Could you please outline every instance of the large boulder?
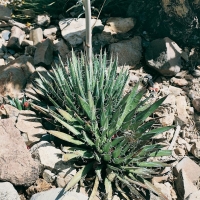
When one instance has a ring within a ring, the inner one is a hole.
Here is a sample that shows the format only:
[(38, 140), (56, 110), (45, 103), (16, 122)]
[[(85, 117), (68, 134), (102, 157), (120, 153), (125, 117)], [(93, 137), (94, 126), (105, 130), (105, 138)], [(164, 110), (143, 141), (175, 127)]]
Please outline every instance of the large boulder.
[(180, 72), (181, 68), (182, 68), (181, 63), (181, 57), (183, 57), (186, 59), (188, 59), (184, 57), (184, 54), (179, 46), (173, 41), (169, 38), (165, 37), (167, 38), (159, 39), (157, 39), (151, 42), (147, 49), (146, 48), (145, 57), (146, 61), (149, 66), (156, 70), (160, 73), (165, 76), (173, 76)]
[(66, 172), (70, 173), (73, 175), (75, 175), (76, 171), (72, 164), (67, 162), (68, 163), (63, 162), (62, 159), (63, 152), (59, 149), (54, 147), (51, 143), (49, 143), (46, 141), (42, 141), (36, 144), (31, 147), (32, 157), (33, 155), (34, 159), (39, 161), (43, 167), (44, 169), (48, 169), (56, 173), (63, 171)]
[(18, 93), (22, 92), (26, 85), (26, 83), (31, 74), (35, 71), (35, 69), (33, 65), (33, 61), (32, 57), (26, 56), (24, 55), (12, 61), (7, 65), (0, 68), (0, 94), (4, 96), (9, 95), (12, 97), (17, 97)]
[[(75, 47), (83, 43), (84, 40), (85, 42), (85, 29), (86, 31), (85, 22), (85, 18), (74, 19), (72, 18), (67, 18), (69, 19), (64, 19), (59, 22), (60, 30), (61, 28), (61, 33), (64, 39), (73, 47)], [(102, 32), (103, 28), (103, 26), (101, 22), (101, 20), (91, 19), (91, 23), (93, 27), (94, 24), (93, 32)]]
[(140, 62), (140, 60), (142, 56), (142, 52), (141, 37), (137, 36), (135, 36), (135, 37), (129, 40), (119, 41), (121, 42), (111, 44), (109, 47), (109, 50), (110, 54), (118, 57), (118, 61), (119, 65), (129, 65), (133, 67)]
[(11, 119), (13, 118), (9, 118), (7, 119), (1, 119), (0, 122), (0, 150), (1, 148), (0, 155), (0, 181), (6, 181), (10, 182), (15, 185), (21, 185), (28, 186), (35, 182), (38, 179), (39, 175), (39, 165), (32, 159), (31, 155), (26, 146), (20, 134), (20, 132), (15, 126), (15, 122)]
[(53, 60), (53, 44), (52, 40), (51, 40), (47, 38), (44, 42), (38, 44), (37, 48), (34, 55), (34, 64), (38, 66), (38, 65), (47, 67), (50, 66)]

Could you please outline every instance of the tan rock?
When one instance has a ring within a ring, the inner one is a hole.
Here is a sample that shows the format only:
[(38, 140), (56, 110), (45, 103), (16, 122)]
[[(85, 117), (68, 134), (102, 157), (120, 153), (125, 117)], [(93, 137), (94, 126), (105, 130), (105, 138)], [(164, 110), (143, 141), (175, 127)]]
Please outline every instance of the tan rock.
[(180, 170), (184, 170), (184, 171), (187, 175), (187, 177), (192, 181), (190, 182), (195, 182), (199, 180), (200, 174), (200, 166), (199, 166), (193, 161), (188, 157), (185, 157), (175, 166), (174, 171), (175, 175), (177, 176)]
[(25, 32), (20, 29), (19, 27), (15, 26), (13, 26), (11, 30), (11, 35), (7, 45), (7, 47), (14, 49), (21, 49), (21, 44), (23, 40), (25, 37)]
[(177, 86), (184, 86), (188, 85), (188, 81), (187, 80), (182, 78), (183, 79), (180, 79), (173, 77), (171, 80), (172, 83)]
[(39, 141), (42, 136), (42, 135), (46, 134), (46, 130), (43, 127), (41, 123), (38, 119), (35, 112), (28, 110), (21, 110), (18, 117), (17, 121), (16, 126), (21, 132), (27, 133), (29, 141), (33, 143), (37, 141)]
[(194, 192), (189, 195), (185, 200), (199, 200), (200, 194), (200, 190), (195, 192)]
[(170, 188), (165, 185), (161, 183), (154, 183), (155, 187), (159, 189), (167, 198), (168, 200), (172, 200), (171, 195)]
[(136, 22), (137, 21), (132, 18), (126, 18), (117, 17), (113, 17), (109, 18), (106, 22), (106, 24), (104, 28), (104, 32), (110, 32), (111, 34), (124, 33), (128, 32), (130, 30), (135, 26)]
[(191, 149), (191, 152), (195, 157), (200, 159), (200, 141), (196, 141), (193, 145)]
[(37, 180), (39, 175), (39, 171), (38, 164), (33, 160), (29, 151), (28, 151), (26, 146), (21, 136), (19, 131), (15, 126), (15, 122), (10, 118), (6, 119), (1, 119), (0, 122), (0, 150), (1, 148), (0, 155), (0, 181), (8, 181), (15, 185), (23, 185), (27, 186), (30, 185)]
[(30, 196), (31, 196), (36, 193), (44, 191), (46, 191), (52, 188), (52, 185), (51, 184), (46, 182), (45, 180), (40, 178), (41, 179), (36, 180), (36, 182), (26, 190), (26, 193)]
[(176, 98), (176, 104), (178, 117), (180, 121), (180, 125), (187, 124), (188, 122), (188, 118), (187, 107), (187, 103), (185, 97), (186, 96), (179, 96), (177, 97)]
[(18, 93), (22, 92), (22, 91), (25, 87), (27, 80), (31, 74), (35, 71), (35, 69), (33, 65), (33, 60), (31, 57), (25, 56), (21, 56), (15, 60), (11, 62), (7, 65), (0, 68), (0, 94), (4, 96), (6, 96), (8, 95), (12, 97), (17, 97), (18, 95)]

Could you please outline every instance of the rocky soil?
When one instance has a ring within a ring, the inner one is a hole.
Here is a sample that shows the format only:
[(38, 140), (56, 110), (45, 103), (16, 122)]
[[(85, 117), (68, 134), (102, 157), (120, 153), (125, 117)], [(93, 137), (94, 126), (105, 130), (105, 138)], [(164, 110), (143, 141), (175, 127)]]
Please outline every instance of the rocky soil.
[[(84, 50), (85, 32), (85, 18), (60, 18), (58, 23), (52, 23), (49, 15), (36, 15), (34, 25), (29, 25), (14, 21), (11, 17), (11, 9), (0, 5), (0, 118), (0, 200), (23, 200), (27, 199), (36, 200), (51, 200), (60, 199), (62, 194), (62, 188), (68, 183), (77, 170), (72, 163), (64, 163), (61, 158), (63, 153), (48, 135), (48, 129), (51, 129), (51, 125), (32, 110), (19, 110), (9, 104), (7, 96), (22, 99), (24, 94), (29, 101), (37, 100), (38, 96), (34, 89), (32, 83), (38, 76), (37, 71), (44, 76), (51, 70), (51, 66), (58, 61), (58, 53), (64, 62), (71, 57), (72, 47), (77, 55)], [(161, 170), (162, 176), (154, 177), (151, 182), (158, 188), (171, 200), (194, 200), (200, 199), (200, 138), (199, 134), (200, 128), (200, 50), (192, 42), (190, 47), (181, 45), (171, 37), (159, 37), (152, 39), (148, 32), (137, 29), (137, 19), (132, 16), (124, 18), (118, 17), (111, 17), (106, 20), (102, 19), (93, 19), (94, 26), (93, 33), (93, 52), (99, 54), (101, 47), (107, 50), (109, 55), (119, 56), (119, 72), (123, 67), (129, 70), (130, 76), (126, 88), (126, 93), (137, 81), (142, 80), (141, 87), (148, 87), (147, 96), (152, 95), (151, 102), (162, 97), (168, 95), (161, 107), (156, 111), (153, 117), (160, 117), (157, 126), (164, 126), (175, 125), (175, 128), (154, 138), (155, 141), (166, 144), (166, 148), (173, 151), (172, 156), (160, 158), (166, 161), (170, 162), (173, 166)], [(88, 199), (88, 194), (84, 187), (76, 187), (61, 199)], [(160, 199), (151, 192), (150, 200)], [(114, 200), (122, 199), (116, 192)], [(162, 1), (165, 9), (167, 9), (167, 1)], [(100, 193), (95, 200), (103, 199)], [(198, 6), (200, 1), (194, 1)], [(184, 2), (181, 8), (185, 7)]]

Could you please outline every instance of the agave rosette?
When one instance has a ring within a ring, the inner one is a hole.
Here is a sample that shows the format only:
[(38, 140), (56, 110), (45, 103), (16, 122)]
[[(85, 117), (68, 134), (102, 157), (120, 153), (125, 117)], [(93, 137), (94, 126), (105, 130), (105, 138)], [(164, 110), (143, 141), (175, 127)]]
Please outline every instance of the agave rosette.
[[(51, 82), (41, 75), (37, 82), (37, 87), (43, 95), (49, 99), (56, 109), (56, 111), (42, 108), (33, 104), (33, 107), (51, 115), (55, 120), (63, 126), (62, 131), (52, 130), (48, 133), (68, 142), (69, 146), (62, 149), (65, 153), (63, 156), (63, 161), (71, 161), (84, 160), (84, 165), (71, 180), (65, 188), (66, 191), (72, 188), (75, 184), (88, 175), (94, 173), (95, 179), (92, 193), (89, 199), (93, 199), (99, 184), (105, 183), (105, 192), (108, 199), (112, 198), (113, 190), (117, 190), (126, 199), (132, 198), (132, 194), (136, 196), (133, 198), (145, 199), (144, 194), (137, 188), (144, 188), (152, 191), (156, 193), (163, 199), (167, 199), (162, 193), (151, 184), (148, 180), (155, 173), (155, 169), (168, 166), (168, 164), (161, 162), (150, 162), (147, 160), (151, 157), (170, 156), (171, 150), (162, 150), (163, 146), (159, 144), (151, 144), (149, 139), (165, 131), (167, 131), (172, 127), (162, 127), (154, 129), (151, 126), (156, 122), (153, 120), (147, 122), (147, 118), (161, 105), (165, 98), (162, 98), (152, 104), (145, 104), (148, 99), (141, 100), (145, 93), (145, 89), (138, 90), (139, 83), (134, 86), (130, 93), (123, 95), (124, 90), (128, 77), (128, 72), (122, 70), (117, 74), (117, 61), (112, 61), (107, 66), (106, 54), (93, 58), (93, 66), (86, 65), (84, 54), (79, 59), (73, 54), (71, 59), (68, 63), (68, 69), (67, 71), (62, 62), (53, 69), (53, 74), (48, 74), (51, 80)], [(123, 182), (123, 187), (120, 186)]]

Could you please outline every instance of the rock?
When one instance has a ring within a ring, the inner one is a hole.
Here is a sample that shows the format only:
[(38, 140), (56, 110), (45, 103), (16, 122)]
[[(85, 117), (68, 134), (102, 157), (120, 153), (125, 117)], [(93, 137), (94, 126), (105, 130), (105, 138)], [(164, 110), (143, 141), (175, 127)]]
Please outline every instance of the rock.
[(33, 57), (35, 53), (36, 49), (36, 47), (34, 46), (27, 46), (26, 45), (24, 54), (28, 56), (32, 56)]
[(30, 76), (35, 70), (34, 66), (33, 65), (33, 59), (30, 57), (23, 55), (11, 62), (7, 65), (0, 68), (0, 94), (4, 96), (6, 96), (8, 95), (12, 97), (17, 97), (18, 93), (22, 92), (22, 91), (25, 87), (27, 81)]
[(181, 156), (185, 156), (185, 150), (181, 148), (176, 148), (175, 150), (174, 148), (174, 153), (175, 151), (176, 155)]
[(27, 189), (26, 192), (29, 196), (31, 196), (36, 193), (44, 191), (46, 191), (52, 188), (52, 185), (47, 182), (43, 179), (39, 178), (41, 179), (36, 180), (36, 182)]
[(198, 141), (194, 143), (191, 149), (191, 153), (197, 158), (200, 159), (200, 141)]
[(172, 94), (177, 97), (178, 96), (182, 94), (183, 94), (183, 90), (181, 88), (175, 87), (170, 85), (169, 88), (169, 93)]
[(195, 77), (200, 77), (200, 70), (197, 69), (192, 71), (192, 75)]
[(170, 192), (171, 194), (170, 188), (165, 185), (166, 184), (158, 183), (154, 183), (155, 187), (159, 189), (167, 198), (168, 200), (172, 200), (171, 196)]
[(170, 16), (171, 17), (175, 18), (179, 23), (180, 23), (183, 19), (185, 23), (186, 22), (187, 26), (189, 22), (188, 20), (190, 19), (189, 15), (191, 14), (191, 9), (187, 0), (184, 1), (178, 0), (177, 4), (173, 5), (173, 7), (170, 6), (171, 1), (162, 0), (162, 6), (166, 14)]
[(130, 40), (126, 40), (116, 43), (114, 43), (109, 46), (109, 50), (110, 54), (114, 54), (113, 55), (118, 57), (119, 65), (129, 65), (134, 67), (135, 65), (139, 63), (142, 56), (142, 52), (141, 39), (139, 36), (136, 36)]
[(24, 39), (21, 44), (22, 47), (31, 46), (33, 45), (33, 41)]
[(108, 32), (112, 34), (125, 33), (132, 29), (132, 27), (133, 29), (136, 23), (136, 22), (137, 21), (132, 18), (126, 18), (116, 17), (112, 17), (110, 18), (106, 21), (106, 24), (103, 31), (106, 32)]
[(39, 175), (39, 170), (38, 165), (31, 157), (31, 155), (26, 146), (22, 138), (18, 129), (16, 128), (14, 123), (12, 119), (8, 118), (9, 119), (1, 119), (0, 122), (0, 150), (1, 148), (0, 155), (0, 181), (8, 181), (15, 185), (23, 185), (28, 186), (35, 182), (37, 179)]
[(182, 170), (186, 173), (188, 177), (191, 181), (191, 182), (195, 182), (199, 180), (200, 174), (200, 167), (193, 161), (188, 157), (185, 157), (175, 166), (174, 171), (175, 175), (177, 176), (180, 170)]
[(57, 31), (58, 31), (58, 28), (53, 26), (54, 27), (49, 28), (44, 30), (43, 33), (45, 37), (55, 36)]
[(176, 184), (177, 192), (181, 198), (181, 199), (185, 199), (188, 195), (194, 192), (198, 191), (197, 187), (194, 185), (190, 178), (189, 178), (184, 170), (180, 170), (179, 173), (178, 177), (176, 181)]
[(12, 12), (10, 8), (9, 10), (9, 8), (2, 5), (0, 5), (0, 20), (10, 20), (11, 18), (11, 16)]
[(21, 44), (23, 40), (25, 37), (25, 32), (21, 30), (21, 29), (16, 26), (13, 26), (11, 30), (11, 35), (7, 45), (8, 48), (19, 50), (21, 49)]
[(40, 121), (39, 121), (35, 112), (28, 110), (21, 110), (18, 117), (16, 125), (16, 128), (18, 128), (18, 130), (24, 133), (27, 133), (29, 141), (30, 144), (30, 142), (33, 143), (39, 141), (42, 136), (42, 135), (46, 134), (46, 130), (43, 127)]
[(58, 187), (64, 188), (69, 182), (73, 177), (75, 175), (75, 171), (74, 170), (70, 172), (68, 170), (64, 170), (64, 171), (58, 173), (57, 176), (56, 183)]
[(188, 116), (189, 118), (187, 111), (187, 103), (185, 97), (186, 96), (177, 96), (176, 99), (176, 105), (179, 122), (179, 125), (186, 125), (188, 122)]
[(4, 59), (0, 58), (0, 66), (4, 66), (5, 64), (5, 63)]
[(3, 200), (20, 200), (20, 198), (17, 192), (11, 183), (7, 182), (1, 182), (0, 185), (0, 199)]
[(40, 26), (44, 26), (47, 27), (50, 23), (50, 17), (48, 15), (44, 14), (42, 15), (37, 15), (35, 19), (36, 24)]
[(172, 76), (177, 74), (180, 70), (182, 68), (181, 63), (181, 56), (182, 51), (175, 42), (170, 39), (166, 37), (167, 38), (161, 39), (157, 39), (151, 42), (145, 53), (145, 58), (148, 65), (156, 70), (160, 73), (165, 76)]
[(56, 177), (56, 175), (49, 170), (47, 169), (46, 168), (43, 172), (42, 176), (46, 182), (47, 181), (49, 183), (55, 182), (54, 181)]
[(188, 195), (186, 199), (184, 200), (199, 200), (200, 194), (200, 190), (195, 192), (194, 192)]
[[(78, 45), (82, 44), (85, 39), (85, 18), (74, 19), (72, 18), (67, 18), (69, 19), (64, 19), (59, 22), (60, 30), (61, 28), (61, 33), (63, 37), (72, 47), (76, 47)], [(102, 32), (103, 28), (103, 26), (101, 22), (101, 20), (91, 19), (91, 25), (95, 24), (93, 31), (98, 32)]]
[(192, 102), (193, 105), (196, 111), (200, 112), (200, 98), (195, 98), (197, 99), (193, 99)]
[(88, 200), (87, 196), (83, 195), (79, 193), (73, 192), (69, 192), (65, 193), (64, 197), (63, 195), (63, 191), (64, 192), (62, 188), (54, 188), (56, 189), (52, 189), (45, 192), (41, 192), (36, 194), (32, 196), (30, 200), (43, 200), (47, 199), (50, 200), (61, 199), (62, 197), (62, 200)]
[(59, 39), (61, 40), (55, 40), (53, 41), (54, 45), (54, 51), (57, 51), (61, 57), (63, 62), (66, 62), (67, 58), (67, 55), (70, 51), (67, 45), (63, 39)]
[(46, 39), (45, 41), (39, 44), (38, 45), (34, 55), (34, 63), (37, 67), (39, 65), (43, 66), (47, 67), (45, 66), (50, 66), (53, 60), (53, 43), (50, 39)]
[(64, 163), (61, 158), (63, 154), (61, 150), (56, 148), (51, 144), (45, 141), (42, 141), (36, 144), (31, 147), (32, 157), (33, 157), (37, 160), (39, 160), (42, 165), (45, 169), (48, 169), (54, 172), (59, 172), (65, 170), (67, 170), (69, 174), (69, 172), (74, 171), (75, 173), (75, 169), (69, 164), (71, 163)]
[(15, 122), (18, 116), (20, 111), (16, 108), (8, 104), (5, 104), (3, 109), (0, 110), (1, 116), (2, 114), (6, 116), (8, 117), (6, 118), (14, 118), (15, 119), (14, 122)]
[(42, 42), (43, 38), (43, 32), (41, 28), (35, 28), (37, 29), (32, 29), (30, 32), (30, 40), (34, 41), (33, 42), (33, 45), (37, 45), (38, 43)]
[(1, 33), (1, 37), (6, 41), (8, 41), (10, 37), (11, 33), (9, 30), (3, 30)]
[(179, 79), (174, 77), (170, 80), (172, 84), (173, 83), (175, 86), (187, 86), (188, 85), (188, 81), (184, 79)]

